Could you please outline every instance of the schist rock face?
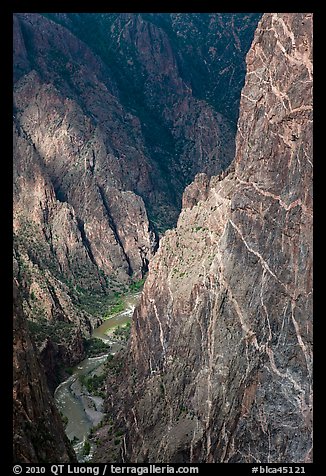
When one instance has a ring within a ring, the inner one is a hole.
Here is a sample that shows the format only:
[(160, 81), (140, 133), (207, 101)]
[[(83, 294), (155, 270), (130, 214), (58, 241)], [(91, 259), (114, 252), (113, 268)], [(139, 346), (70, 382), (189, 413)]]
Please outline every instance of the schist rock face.
[(56, 361), (68, 366), (77, 363), (84, 355), (83, 340), (99, 322), (90, 308), (82, 305), (91, 295), (99, 301), (144, 276), (158, 245), (158, 232), (175, 225), (181, 206), (182, 192), (198, 172), (204, 172), (210, 176), (224, 170), (234, 158), (235, 121), (238, 113), (240, 90), (244, 80), (246, 55), (260, 14), (205, 15), (113, 14), (14, 14), (14, 272), (22, 292), (23, 308), (27, 317), (49, 323), (63, 322), (75, 327), (67, 342), (56, 345), (50, 338), (39, 346), (51, 386), (56, 385)]
[(50, 462), (61, 463), (76, 462), (74, 452), (65, 434), (60, 416), (53, 399), (49, 391), (43, 369), (36, 354), (27, 327), (26, 319), (23, 313), (21, 299), (19, 295), (16, 283), (14, 285), (13, 328), (14, 332), (13, 361), (13, 379), (14, 383), (13, 396), (14, 438), (13, 444), (14, 448), (14, 462), (25, 463), (46, 463)]
[(133, 317), (129, 357), (118, 385), (109, 388), (108, 407), (125, 424), (126, 432), (123, 460), (131, 462), (312, 462), (312, 69), (312, 15), (307, 13), (264, 14), (259, 24), (247, 58), (247, 75), (241, 98), (235, 160), (227, 172), (211, 178), (201, 173), (185, 191), (182, 211), (175, 229), (166, 233), (155, 256), (150, 263), (150, 269), (140, 304)]

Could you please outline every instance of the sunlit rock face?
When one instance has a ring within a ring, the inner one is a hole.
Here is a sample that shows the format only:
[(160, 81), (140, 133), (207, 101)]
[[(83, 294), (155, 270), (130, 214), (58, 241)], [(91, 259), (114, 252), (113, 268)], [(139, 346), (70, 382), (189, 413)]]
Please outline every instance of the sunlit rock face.
[(185, 190), (182, 210), (176, 229), (166, 233), (151, 264), (140, 305), (134, 313), (129, 358), (119, 386), (109, 391), (108, 405), (125, 424), (126, 432), (123, 460), (133, 462), (312, 462), (312, 70), (312, 15), (307, 13), (264, 14), (260, 22), (247, 58), (247, 75), (241, 98), (235, 160), (226, 173), (210, 178), (202, 174)]
[[(83, 341), (99, 323), (99, 305), (115, 293), (124, 291), (132, 282), (143, 278), (158, 245), (158, 233), (176, 224), (184, 188), (199, 171), (213, 176), (227, 167), (234, 157), (235, 119), (238, 112), (240, 91), (244, 78), (244, 61), (260, 14), (199, 14), (56, 14), (18, 13), (13, 18), (14, 73), (13, 118), (14, 168), (14, 274), (21, 288), (25, 316), (45, 326), (47, 340), (37, 341), (51, 389), (58, 383), (59, 367), (72, 367), (85, 356)], [(69, 326), (70, 334), (55, 343), (51, 335), (60, 324)]]

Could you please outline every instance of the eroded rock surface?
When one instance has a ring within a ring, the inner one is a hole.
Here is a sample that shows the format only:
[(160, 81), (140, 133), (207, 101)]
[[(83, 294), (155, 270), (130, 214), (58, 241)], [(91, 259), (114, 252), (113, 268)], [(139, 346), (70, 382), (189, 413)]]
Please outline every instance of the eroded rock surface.
[(14, 440), (13, 442), (14, 463), (61, 463), (76, 462), (75, 454), (65, 434), (62, 422), (52, 396), (49, 391), (43, 369), (37, 356), (28, 331), (26, 320), (23, 314), (21, 299), (19, 295), (16, 283), (14, 283), (14, 304), (13, 313), (14, 321), (13, 328), (14, 332), (13, 361), (13, 379), (14, 383), (13, 392)]
[[(176, 224), (184, 188), (200, 170), (210, 175), (222, 171), (234, 157), (234, 119), (238, 109), (240, 87), (244, 79), (244, 59), (259, 15), (192, 15), (100, 14), (52, 14), (20, 13), (14, 16), (14, 272), (21, 288), (25, 315), (32, 321), (37, 334), (56, 333), (58, 328), (67, 324), (67, 338), (58, 344), (53, 337), (37, 340), (52, 388), (56, 383), (57, 366), (72, 366), (84, 356), (83, 338), (88, 337), (101, 315), (100, 306), (112, 293), (124, 291), (130, 283), (143, 277), (158, 244), (157, 231)], [(214, 88), (233, 96), (230, 112), (221, 99), (221, 111), (210, 99)], [(211, 68), (216, 72), (216, 85), (209, 82)], [(192, 61), (195, 55), (198, 76), (193, 74)], [(194, 49), (194, 33), (201, 46)], [(216, 43), (225, 54), (210, 48)]]
[(140, 304), (134, 314), (129, 357), (119, 384), (109, 388), (108, 407), (126, 427), (121, 459), (130, 462), (271, 462), (312, 462), (312, 117), (312, 15), (308, 13), (264, 14), (247, 57), (247, 75), (241, 98), (235, 161), (225, 176), (209, 178), (202, 175), (185, 191), (182, 210), (176, 229), (167, 232), (152, 262)]

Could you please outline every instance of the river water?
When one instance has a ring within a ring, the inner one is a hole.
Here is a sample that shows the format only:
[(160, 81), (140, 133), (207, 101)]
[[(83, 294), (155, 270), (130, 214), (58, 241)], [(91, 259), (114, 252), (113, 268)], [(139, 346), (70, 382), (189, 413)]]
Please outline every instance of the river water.
[(88, 358), (79, 363), (73, 370), (72, 375), (58, 386), (55, 392), (54, 397), (58, 408), (63, 415), (68, 418), (68, 423), (65, 430), (69, 439), (74, 442), (74, 448), (79, 462), (83, 462), (90, 461), (92, 457), (94, 448), (92, 446), (89, 455), (82, 455), (83, 451), (84, 443), (93, 427), (100, 423), (104, 416), (103, 409), (103, 399), (89, 394), (86, 389), (80, 384), (80, 376), (91, 376), (102, 373), (104, 364), (109, 354), (114, 354), (123, 348), (124, 344), (115, 340), (112, 334), (114, 330), (118, 325), (122, 326), (130, 321), (135, 307), (139, 300), (140, 292), (132, 295), (127, 295), (123, 298), (125, 306), (125, 310), (104, 321), (100, 326), (93, 331), (92, 337), (99, 338), (108, 344), (108, 353), (97, 357)]

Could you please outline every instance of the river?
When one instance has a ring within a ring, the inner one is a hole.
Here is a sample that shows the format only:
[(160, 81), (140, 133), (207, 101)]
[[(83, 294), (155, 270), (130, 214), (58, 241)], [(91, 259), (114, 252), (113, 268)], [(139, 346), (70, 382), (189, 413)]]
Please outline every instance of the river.
[(79, 462), (86, 462), (91, 460), (94, 449), (91, 445), (89, 455), (83, 455), (84, 444), (88, 436), (91, 429), (100, 423), (104, 416), (103, 409), (103, 398), (89, 394), (85, 387), (80, 383), (80, 377), (85, 376), (89, 377), (103, 373), (103, 367), (110, 353), (113, 355), (124, 347), (124, 344), (115, 340), (112, 334), (114, 330), (117, 326), (123, 326), (130, 321), (135, 307), (139, 300), (140, 294), (139, 292), (135, 294), (130, 294), (123, 297), (125, 309), (106, 320), (97, 328), (93, 332), (92, 337), (98, 338), (107, 343), (108, 347), (108, 353), (95, 357), (85, 359), (74, 368), (71, 376), (57, 387), (54, 396), (59, 411), (69, 420), (65, 430), (68, 437), (72, 442)]

